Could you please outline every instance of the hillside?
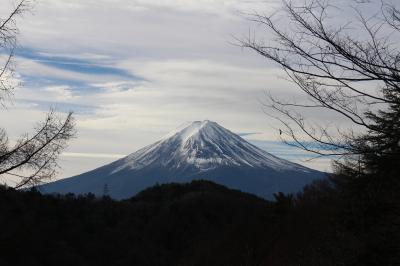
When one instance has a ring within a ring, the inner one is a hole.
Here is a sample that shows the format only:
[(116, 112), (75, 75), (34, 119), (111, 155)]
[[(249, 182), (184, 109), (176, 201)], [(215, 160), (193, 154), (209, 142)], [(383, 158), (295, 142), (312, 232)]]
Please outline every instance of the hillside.
[(208, 180), (235, 189), (254, 194), (267, 199), (273, 199), (273, 194), (278, 192), (291, 193), (297, 193), (306, 185), (317, 179), (324, 178), (326, 174), (277, 157), (253, 145), (234, 133), (214, 122), (206, 120), (184, 125), (160, 140), (141, 149), (121, 159), (83, 174), (44, 185), (40, 187), (40, 191), (47, 193), (65, 193), (72, 192), (78, 194), (93, 193), (99, 196), (103, 195), (104, 186), (107, 186), (111, 197), (117, 199), (125, 199), (133, 196), (142, 190), (157, 184), (190, 182), (194, 180)]
[(156, 266), (169, 265), (273, 265), (396, 265), (396, 246), (393, 236), (396, 232), (393, 217), (399, 217), (393, 212), (385, 213), (380, 205), (367, 204), (361, 208), (362, 201), (357, 198), (358, 209), (350, 207), (349, 198), (332, 189), (326, 182), (316, 183), (296, 198), (279, 194), (275, 203), (206, 181), (195, 181), (189, 184), (171, 184), (152, 187), (127, 200), (115, 202), (109, 198), (96, 198), (92, 195), (76, 197), (72, 195), (58, 196), (42, 195), (36, 191), (20, 192), (10, 189), (0, 188), (0, 265), (42, 266), (83, 265), (152, 265)]

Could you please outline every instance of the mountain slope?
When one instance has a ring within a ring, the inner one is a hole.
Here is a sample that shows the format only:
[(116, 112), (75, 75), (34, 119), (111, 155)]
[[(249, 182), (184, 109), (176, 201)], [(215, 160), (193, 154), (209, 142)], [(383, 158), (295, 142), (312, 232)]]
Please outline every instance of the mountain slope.
[(249, 143), (237, 135), (215, 123), (210, 121), (197, 121), (178, 129), (159, 141), (110, 164), (71, 178), (59, 181), (42, 186), (41, 190), (47, 193), (51, 192), (64, 193), (70, 192), (77, 193), (86, 193), (91, 192), (102, 196), (106, 184), (111, 196), (118, 199), (127, 198), (134, 195), (140, 191), (157, 183), (188, 182), (198, 179), (206, 179), (233, 188), (252, 193), (265, 198), (271, 198), (273, 193), (280, 191), (287, 193), (299, 191), (303, 186), (324, 175), (322, 173), (276, 157)]

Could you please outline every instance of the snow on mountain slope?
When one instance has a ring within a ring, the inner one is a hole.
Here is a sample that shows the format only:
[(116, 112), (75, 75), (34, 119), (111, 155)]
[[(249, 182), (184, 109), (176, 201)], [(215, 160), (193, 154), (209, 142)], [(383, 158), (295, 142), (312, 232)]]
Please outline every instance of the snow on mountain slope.
[(98, 168), (80, 175), (40, 186), (41, 191), (48, 193), (65, 193), (72, 192), (78, 194), (90, 192), (99, 195), (103, 194), (104, 188), (106, 184), (112, 198), (121, 199), (130, 197), (144, 189), (157, 184), (176, 182), (189, 182), (193, 180), (203, 179), (212, 181), (229, 187), (258, 195), (265, 198), (272, 199), (275, 192), (295, 193), (314, 180), (324, 178), (324, 173), (319, 172), (274, 156), (263, 150), (251, 144), (242, 138), (212, 121), (197, 121), (190, 124), (184, 125), (160, 140), (110, 164)]
[(202, 171), (210, 170), (222, 166), (242, 166), (262, 168), (267, 167), (278, 171), (287, 170), (309, 171), (309, 169), (293, 163), (280, 159), (249, 143), (237, 135), (226, 129), (214, 122), (206, 120), (207, 121), (196, 121), (181, 129), (170, 134), (161, 140), (138, 151), (121, 160), (121, 165), (115, 169), (112, 173), (113, 174), (125, 169), (140, 169), (154, 163), (158, 163), (173, 169), (177, 169), (192, 165)]

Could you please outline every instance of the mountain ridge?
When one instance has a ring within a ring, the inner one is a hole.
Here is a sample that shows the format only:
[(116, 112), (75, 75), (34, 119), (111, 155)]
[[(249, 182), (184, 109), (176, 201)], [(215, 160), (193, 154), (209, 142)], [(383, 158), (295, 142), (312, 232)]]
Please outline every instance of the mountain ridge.
[(41, 187), (42, 191), (49, 193), (53, 192), (62, 193), (74, 192), (79, 194), (91, 192), (101, 196), (103, 186), (107, 185), (110, 190), (110, 196), (119, 199), (127, 198), (134, 195), (140, 191), (155, 184), (178, 182), (183, 183), (201, 179), (209, 180), (236, 189), (252, 193), (265, 198), (272, 198), (273, 193), (279, 192), (292, 193), (299, 191), (305, 185), (316, 179), (322, 178), (323, 173), (305, 167), (279, 158), (255, 146), (227, 129), (212, 121), (207, 120), (203, 121), (196, 121), (188, 125), (179, 128), (160, 140), (112, 163), (74, 177), (47, 184)]
[[(201, 170), (206, 170), (210, 169), (210, 165), (230, 165), (255, 167), (266, 166), (273, 168), (276, 170), (287, 169), (291, 167), (305, 171), (309, 171), (309, 169), (299, 165), (280, 159), (248, 142), (230, 131), (209, 120), (203, 121), (196, 121), (185, 127), (168, 135), (156, 143), (147, 146), (131, 154), (124, 158), (126, 164), (115, 170), (113, 174), (126, 167), (131, 167), (131, 169), (136, 169), (148, 165), (153, 162), (151, 159), (160, 159), (165, 165), (177, 159), (180, 163), (186, 162), (194, 165)], [(176, 149), (172, 156), (165, 156), (165, 151), (172, 147)], [(153, 158), (149, 158), (153, 151), (158, 151)], [(142, 165), (134, 165), (137, 161)], [(150, 159), (147, 162), (141, 159)], [(177, 168), (182, 165), (174, 165)], [(202, 168), (206, 165), (206, 169)], [(168, 161), (164, 160), (166, 157)]]

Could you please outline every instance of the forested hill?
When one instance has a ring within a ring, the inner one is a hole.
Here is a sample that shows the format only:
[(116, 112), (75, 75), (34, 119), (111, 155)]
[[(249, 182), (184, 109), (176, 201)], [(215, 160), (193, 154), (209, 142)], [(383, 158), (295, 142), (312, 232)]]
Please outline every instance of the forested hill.
[[(305, 265), (395, 265), (394, 244), (374, 236), (370, 242), (364, 230), (369, 230), (364, 218), (359, 219), (363, 214), (342, 212), (347, 207), (341, 204), (333, 189), (325, 182), (318, 183), (306, 189), (304, 194), (296, 198), (279, 194), (276, 202), (271, 202), (206, 181), (196, 181), (189, 184), (172, 184), (153, 187), (128, 200), (114, 201), (107, 197), (97, 198), (91, 195), (77, 197), (72, 195), (60, 196), (42, 195), (36, 191), (22, 192), (4, 188), (0, 188), (0, 265), (48, 266), (78, 265), (155, 265)], [(379, 234), (385, 226), (374, 226), (374, 234)], [(356, 221), (362, 221), (364, 228), (360, 228)]]

